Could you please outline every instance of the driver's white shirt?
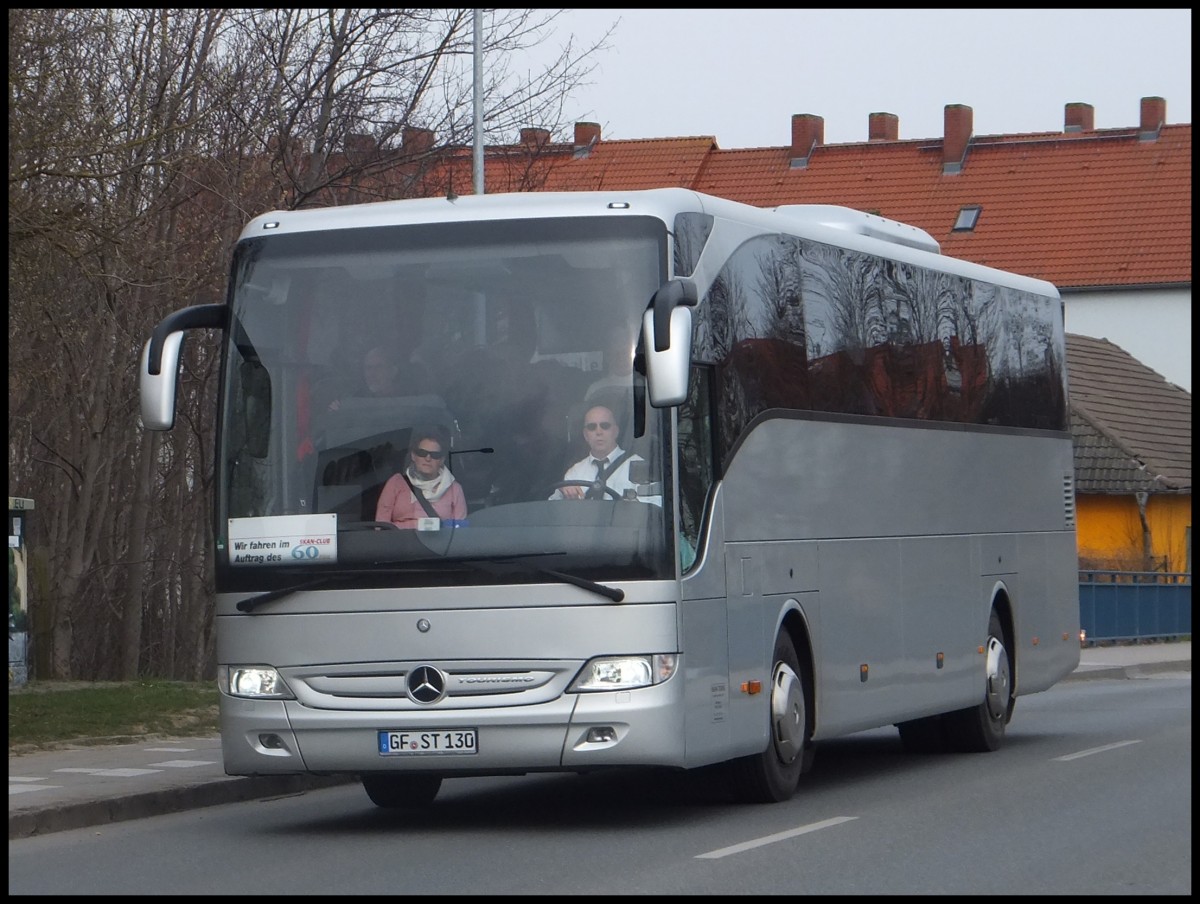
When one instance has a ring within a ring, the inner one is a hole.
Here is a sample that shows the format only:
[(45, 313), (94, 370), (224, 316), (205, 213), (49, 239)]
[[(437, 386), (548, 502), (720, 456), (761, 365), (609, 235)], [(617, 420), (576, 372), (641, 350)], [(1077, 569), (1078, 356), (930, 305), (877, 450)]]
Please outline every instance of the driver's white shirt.
[[(642, 457), (635, 453), (623, 462), (605, 481), (606, 485), (622, 497), (627, 489), (636, 490), (636, 485), (629, 480), (629, 465), (631, 461), (643, 461)], [(600, 460), (589, 455), (569, 467), (562, 480), (570, 481), (577, 480), (592, 483), (598, 478), (596, 464)], [(662, 496), (637, 497), (638, 501), (651, 503), (662, 506)], [(605, 459), (611, 463), (623, 454), (623, 450), (617, 446)], [(559, 488), (549, 498), (553, 500), (560, 500), (565, 498)], [(605, 492), (604, 498), (611, 500), (615, 497)]]

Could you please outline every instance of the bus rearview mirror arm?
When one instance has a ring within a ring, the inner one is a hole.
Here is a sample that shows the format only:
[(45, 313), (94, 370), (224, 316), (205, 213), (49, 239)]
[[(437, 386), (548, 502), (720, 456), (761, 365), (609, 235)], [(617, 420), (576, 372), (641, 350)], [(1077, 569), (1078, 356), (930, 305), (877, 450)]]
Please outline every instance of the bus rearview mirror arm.
[(155, 328), (149, 341), (147, 367), (147, 372), (152, 376), (158, 376), (162, 371), (162, 356), (167, 337), (171, 334), (193, 328), (203, 328), (207, 327), (226, 328), (229, 309), (227, 305), (220, 303), (193, 306), (176, 312), (163, 319)]
[(676, 278), (669, 281), (656, 292), (651, 302), (654, 325), (654, 351), (659, 352), (667, 351), (670, 344), (670, 331), (671, 315), (675, 308), (681, 305), (695, 307), (698, 302), (698, 292), (693, 281)]

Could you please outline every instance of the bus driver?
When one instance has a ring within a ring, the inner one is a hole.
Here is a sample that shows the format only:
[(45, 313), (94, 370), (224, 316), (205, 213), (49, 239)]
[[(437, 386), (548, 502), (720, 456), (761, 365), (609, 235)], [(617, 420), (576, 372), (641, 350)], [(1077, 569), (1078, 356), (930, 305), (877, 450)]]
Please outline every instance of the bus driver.
[[(555, 490), (549, 499), (620, 498), (632, 497), (661, 506), (661, 497), (636, 497), (636, 485), (629, 479), (629, 465), (631, 461), (643, 461), (642, 456), (622, 450), (618, 445), (620, 430), (612, 410), (605, 406), (596, 405), (588, 409), (584, 417), (583, 434), (589, 448), (589, 454), (569, 467), (563, 477), (563, 481), (580, 481), (595, 486), (575, 485), (564, 486)], [(604, 491), (604, 487), (610, 488), (618, 497)]]

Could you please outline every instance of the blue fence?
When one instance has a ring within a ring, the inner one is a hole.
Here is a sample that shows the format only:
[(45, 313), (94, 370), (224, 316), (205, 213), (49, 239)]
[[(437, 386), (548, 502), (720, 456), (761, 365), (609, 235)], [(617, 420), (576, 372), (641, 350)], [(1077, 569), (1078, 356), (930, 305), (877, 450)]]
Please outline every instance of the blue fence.
[(1175, 638), (1191, 634), (1191, 575), (1178, 573), (1091, 571), (1081, 571), (1079, 575), (1080, 603), (1080, 624), (1087, 642)]

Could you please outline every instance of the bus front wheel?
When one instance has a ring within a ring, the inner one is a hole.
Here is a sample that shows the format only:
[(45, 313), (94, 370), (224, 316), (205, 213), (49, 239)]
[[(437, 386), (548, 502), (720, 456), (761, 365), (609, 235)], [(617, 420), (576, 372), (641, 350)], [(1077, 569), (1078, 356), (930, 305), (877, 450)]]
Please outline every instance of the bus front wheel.
[(786, 632), (781, 632), (775, 643), (769, 709), (769, 741), (763, 753), (733, 760), (729, 764), (729, 776), (735, 796), (741, 801), (756, 803), (783, 802), (794, 795), (800, 777), (811, 761), (811, 729), (805, 671), (801, 669), (793, 642)]

